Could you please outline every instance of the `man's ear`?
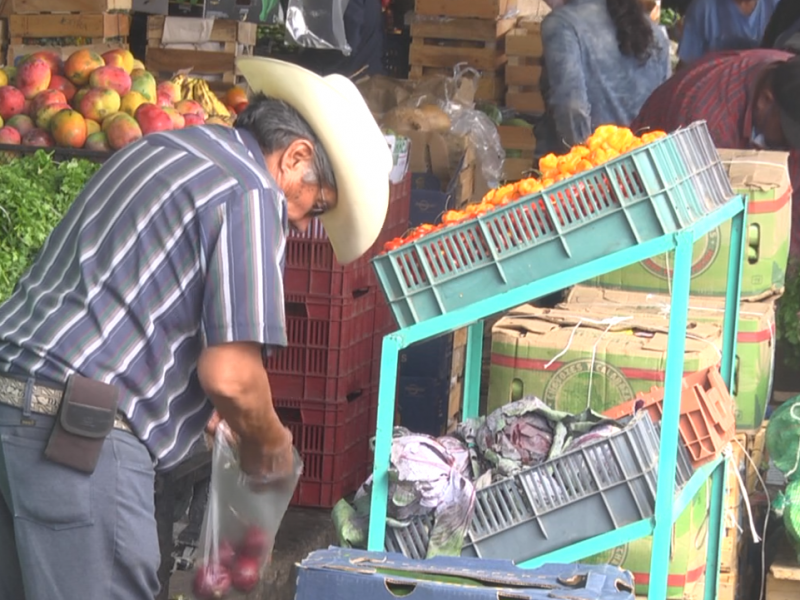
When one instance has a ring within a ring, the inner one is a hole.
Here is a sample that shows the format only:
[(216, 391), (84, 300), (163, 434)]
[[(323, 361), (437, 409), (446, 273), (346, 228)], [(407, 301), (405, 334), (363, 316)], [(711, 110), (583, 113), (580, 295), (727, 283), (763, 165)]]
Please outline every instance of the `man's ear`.
[(281, 170), (287, 172), (292, 172), (299, 169), (306, 170), (308, 165), (313, 162), (314, 154), (314, 146), (310, 141), (303, 139), (295, 139), (285, 150), (281, 158)]

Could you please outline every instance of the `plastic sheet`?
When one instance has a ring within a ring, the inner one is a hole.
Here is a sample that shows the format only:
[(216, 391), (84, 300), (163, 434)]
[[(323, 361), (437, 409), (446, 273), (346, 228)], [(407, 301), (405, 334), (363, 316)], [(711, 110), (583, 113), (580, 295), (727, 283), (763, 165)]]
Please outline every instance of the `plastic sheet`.
[(339, 50), (346, 56), (350, 55), (352, 50), (348, 43), (344, 23), (344, 13), (350, 0), (289, 0), (286, 17), (286, 29), (295, 42), (302, 47), (331, 50)]
[(208, 504), (201, 534), (201, 559), (196, 566), (193, 590), (193, 597), (199, 600), (223, 598), (235, 591), (246, 593), (256, 588), (263, 576), (270, 562), (276, 534), (297, 485), (302, 469), (302, 460), (294, 450), (294, 466), (291, 474), (256, 487), (240, 469), (237, 452), (230, 430), (224, 422), (218, 426), (214, 444), (211, 481)]

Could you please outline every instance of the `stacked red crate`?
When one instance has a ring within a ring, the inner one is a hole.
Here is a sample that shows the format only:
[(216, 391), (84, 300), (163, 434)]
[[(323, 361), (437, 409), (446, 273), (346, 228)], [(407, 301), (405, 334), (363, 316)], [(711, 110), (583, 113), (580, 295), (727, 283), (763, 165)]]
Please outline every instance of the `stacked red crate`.
[(402, 183), (392, 185), (389, 208), (383, 230), (375, 245), (362, 258), (347, 266), (338, 265), (322, 226), (315, 221), (304, 234), (292, 233), (287, 240), (285, 273), (284, 277), (288, 347), (275, 353), (267, 362), (274, 402), (281, 419), (292, 431), (296, 445), (304, 459), (304, 471), (292, 503), (302, 506), (330, 507), (342, 497), (356, 490), (366, 477), (370, 461), (369, 440), (374, 433), (377, 398), (374, 349), (377, 327), (385, 330), (387, 318), (393, 321), (370, 262), (388, 240), (406, 233), (409, 212), (411, 181), (409, 174)]

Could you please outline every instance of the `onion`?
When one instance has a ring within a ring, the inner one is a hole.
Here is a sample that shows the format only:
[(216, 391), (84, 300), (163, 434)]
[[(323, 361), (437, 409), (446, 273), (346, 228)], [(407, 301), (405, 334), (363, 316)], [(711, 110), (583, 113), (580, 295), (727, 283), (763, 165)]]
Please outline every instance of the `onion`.
[(193, 587), (194, 595), (201, 600), (217, 600), (222, 598), (229, 592), (231, 585), (231, 576), (228, 569), (218, 564), (211, 564), (207, 565), (203, 565), (197, 570), (194, 581)]
[(252, 591), (260, 581), (260, 565), (258, 560), (252, 557), (242, 556), (236, 562), (232, 570), (231, 577), (233, 586), (236, 590), (246, 593)]
[(250, 526), (246, 532), (240, 548), (240, 552), (243, 556), (255, 558), (262, 558), (266, 552), (268, 544), (267, 537), (263, 529), (257, 526)]
[(220, 565), (229, 569), (233, 567), (236, 556), (235, 550), (232, 544), (227, 540), (223, 540), (220, 544), (218, 550), (218, 561)]

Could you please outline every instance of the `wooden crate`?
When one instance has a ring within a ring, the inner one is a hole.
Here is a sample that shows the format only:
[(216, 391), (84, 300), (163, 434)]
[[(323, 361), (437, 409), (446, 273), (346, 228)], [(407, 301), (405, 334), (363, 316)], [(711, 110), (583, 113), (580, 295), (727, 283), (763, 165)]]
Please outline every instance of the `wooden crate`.
[(454, 332), (453, 339), (452, 364), (451, 369), (451, 383), (448, 407), (448, 432), (453, 431), (461, 420), (463, 401), (464, 380), (466, 357), (467, 334), (468, 328), (463, 328)]
[(797, 561), (787, 543), (787, 547), (783, 548), (771, 567), (767, 575), (766, 588), (766, 600), (797, 600), (800, 596), (800, 565)]
[(110, 11), (132, 11), (132, 0), (13, 0), (13, 14), (61, 13), (100, 13)]
[(717, 600), (737, 600), (739, 589), (739, 578), (738, 574), (735, 570), (729, 573), (721, 573), (719, 577), (719, 583), (717, 593)]
[(544, 99), (540, 87), (540, 81), (543, 69), (543, 47), (541, 37), (541, 21), (530, 19), (521, 19), (514, 30), (507, 35), (505, 40), (507, 60), (506, 71), (506, 83), (508, 87), (506, 98), (506, 105), (520, 112), (537, 114), (545, 111)]
[(257, 39), (257, 24), (231, 20), (215, 20), (211, 34), (208, 41), (219, 45), (219, 50), (213, 51), (190, 49), (167, 48), (161, 47), (165, 16), (155, 15), (148, 17), (147, 31), (148, 43), (146, 54), (146, 68), (158, 76), (169, 77), (179, 70), (191, 69), (193, 75), (204, 75), (221, 76), (224, 84), (235, 84), (240, 78), (235, 66), (236, 56), (252, 54)]
[(409, 60), (410, 67), (452, 69), (456, 64), (464, 62), (477, 70), (491, 74), (501, 70), (506, 61), (504, 42), (506, 35), (514, 28), (515, 19), (496, 20), (471, 18), (454, 18), (443, 22), (418, 20), (411, 24), (412, 43), (410, 47)]
[(506, 158), (504, 162), (503, 175), (505, 181), (510, 182), (517, 181), (524, 178), (529, 177), (534, 167), (533, 160), (536, 143), (533, 128), (500, 125), (498, 131), (502, 146), (506, 152)]
[(44, 51), (57, 52), (62, 59), (66, 59), (73, 53), (82, 49), (88, 48), (99, 54), (102, 54), (110, 50), (118, 48), (128, 48), (128, 44), (123, 42), (108, 42), (78, 46), (71, 45), (67, 46), (55, 46), (16, 44), (8, 45), (7, 62), (11, 66), (19, 58), (35, 52)]
[(94, 44), (112, 39), (128, 37), (130, 30), (130, 16), (122, 13), (99, 13), (97, 14), (16, 14), (9, 17), (9, 33), (12, 44), (22, 44), (29, 39), (52, 38), (90, 38)]
[(415, 14), (426, 16), (442, 16), (485, 19), (494, 19), (511, 14), (518, 9), (518, 0), (415, 0)]

